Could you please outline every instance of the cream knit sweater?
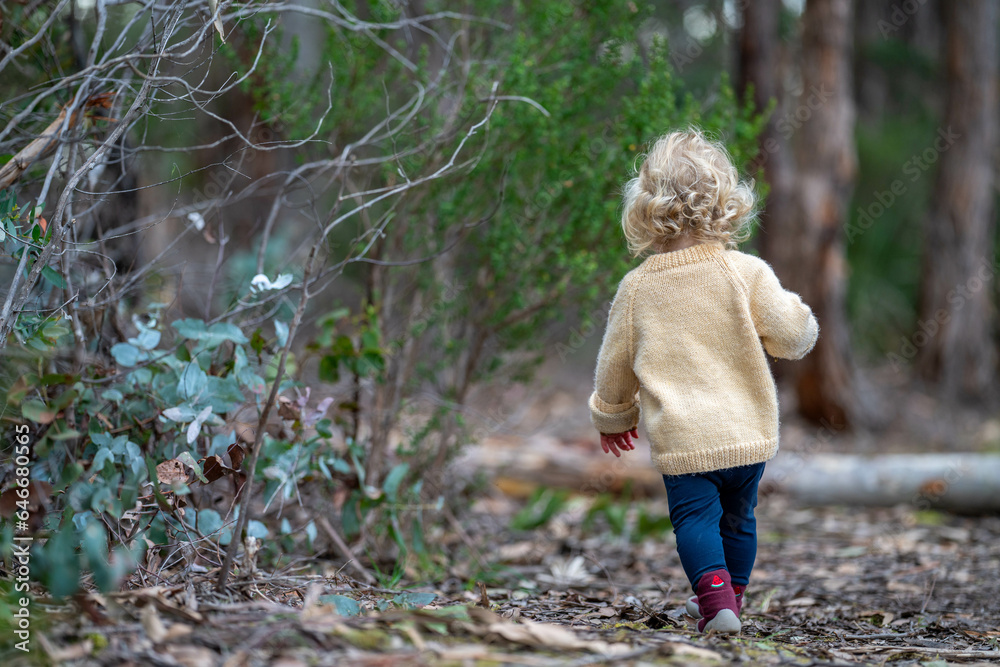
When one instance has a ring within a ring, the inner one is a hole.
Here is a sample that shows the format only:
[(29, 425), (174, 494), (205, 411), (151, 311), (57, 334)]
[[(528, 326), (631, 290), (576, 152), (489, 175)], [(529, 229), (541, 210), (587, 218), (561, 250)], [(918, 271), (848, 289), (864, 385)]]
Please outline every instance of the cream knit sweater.
[(708, 471), (763, 462), (773, 457), (778, 449), (778, 407), (776, 389), (763, 351), (779, 358), (799, 359), (812, 349), (818, 336), (818, 322), (798, 295), (784, 290), (769, 265), (764, 260), (712, 243), (705, 243), (680, 250), (652, 255), (624, 277), (614, 298), (597, 364), (594, 392), (589, 401), (593, 423), (601, 433), (620, 433), (636, 428), (642, 413), (654, 465), (660, 473), (673, 475)]

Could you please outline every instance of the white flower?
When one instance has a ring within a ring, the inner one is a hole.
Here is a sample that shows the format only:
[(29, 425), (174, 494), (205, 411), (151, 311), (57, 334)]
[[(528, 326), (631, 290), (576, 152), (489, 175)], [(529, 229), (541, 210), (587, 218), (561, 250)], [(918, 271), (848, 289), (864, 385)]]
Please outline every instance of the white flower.
[(558, 587), (564, 587), (585, 584), (593, 578), (586, 568), (583, 556), (577, 556), (571, 559), (557, 559), (549, 565), (551, 574), (542, 573), (535, 576), (538, 581)]
[(203, 217), (200, 213), (196, 212), (191, 212), (187, 214), (187, 218), (198, 231), (202, 231), (205, 227), (205, 221)]
[(273, 282), (265, 274), (257, 274), (251, 281), (251, 292), (256, 292), (270, 290), (279, 290), (284, 288), (291, 284), (293, 278), (292, 274), (279, 274)]

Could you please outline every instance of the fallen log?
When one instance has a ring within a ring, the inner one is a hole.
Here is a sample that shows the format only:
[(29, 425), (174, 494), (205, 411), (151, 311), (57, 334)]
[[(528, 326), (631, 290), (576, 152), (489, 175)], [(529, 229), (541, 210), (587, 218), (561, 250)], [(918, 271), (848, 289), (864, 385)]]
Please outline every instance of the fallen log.
[(761, 483), (761, 493), (781, 492), (806, 505), (891, 506), (908, 503), (920, 509), (939, 509), (960, 512), (975, 513), (1000, 511), (1000, 455), (972, 453), (898, 454), (868, 457), (848, 454), (815, 454), (779, 451), (778, 455), (767, 464)]
[[(966, 513), (1000, 512), (1000, 455), (972, 453), (879, 455), (871, 457), (848, 454), (815, 454), (780, 450), (777, 456), (766, 464), (760, 493), (783, 493), (803, 504), (814, 505), (891, 506), (909, 504), (921, 509), (939, 509)], [(539, 487), (559, 488), (585, 495), (601, 493), (620, 494), (627, 485), (632, 496), (665, 497), (662, 479), (653, 467), (643, 445), (619, 458), (603, 453), (595, 443), (589, 445), (564, 443), (555, 438), (537, 435), (527, 438), (492, 438), (481, 446), (470, 448), (456, 463), (455, 472), (466, 477), (478, 471), (485, 472), (499, 489), (509, 496), (526, 497)]]
[(478, 472), (484, 472), (496, 487), (506, 495), (514, 497), (528, 497), (539, 487), (564, 489), (574, 493), (590, 496), (606, 493), (618, 496), (627, 486), (632, 497), (665, 497), (665, 490), (661, 476), (654, 470), (647, 450), (637, 449), (623, 454), (620, 458), (602, 452), (595, 439), (592, 443), (568, 443), (547, 435), (533, 435), (528, 437), (501, 436), (490, 438), (480, 445), (468, 448), (455, 463), (453, 470), (458, 476), (469, 477)]

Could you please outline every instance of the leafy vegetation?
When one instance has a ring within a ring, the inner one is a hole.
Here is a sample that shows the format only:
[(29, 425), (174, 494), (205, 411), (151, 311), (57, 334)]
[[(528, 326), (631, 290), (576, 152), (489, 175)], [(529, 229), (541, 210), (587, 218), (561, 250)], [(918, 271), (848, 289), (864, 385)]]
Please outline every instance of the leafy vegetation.
[[(665, 41), (643, 35), (650, 9), (609, 1), (577, 6), (555, 3), (476, 3), (475, 14), (491, 19), (455, 18), (450, 30), (469, 34), (443, 54), (431, 42), (415, 44), (391, 24), (400, 14), (390, 3), (358, 3), (347, 8), (375, 20), (368, 33), (325, 22), (318, 68), (303, 70), (298, 46), (285, 50), (266, 10), (240, 18), (219, 51), (252, 104), (256, 132), (266, 129), (276, 141), (313, 137), (294, 152), (299, 166), (327, 158), (332, 147), (359, 142), (366, 152), (385, 148), (393, 158), (352, 167), (347, 196), (320, 191), (313, 204), (342, 216), (320, 248), (354, 293), (309, 310), (308, 339), (288, 350), (297, 302), (287, 286), (304, 278), (302, 267), (288, 266), (287, 236), (259, 237), (263, 276), (247, 289), (253, 261), (244, 251), (223, 271), (229, 282), (209, 291), (214, 319), (151, 300), (166, 284), (152, 271), (147, 295), (115, 301), (87, 331), (74, 330), (77, 315), (21, 313), (3, 365), (8, 424), (31, 424), (34, 441), (32, 475), (47, 506), (32, 572), (55, 595), (70, 595), (81, 585), (114, 590), (126, 577), (168, 566), (214, 568), (233, 541), (234, 522), (252, 501), (258, 514), (237, 541), (258, 540), (259, 556), (275, 566), (313, 548), (321, 533), (335, 532), (364, 552), (383, 583), (395, 585), (407, 566), (433, 577), (436, 559), (428, 528), (464, 501), (442, 473), (461, 446), (490, 432), (464, 414), (476, 388), (529, 380), (540, 361), (564, 341), (548, 332), (561, 319), (593, 326), (629, 263), (617, 225), (620, 186), (644, 145), (669, 129), (695, 124), (725, 139), (740, 165), (752, 160), (762, 121), (721, 77), (708, 103), (695, 98), (672, 72)], [(51, 235), (39, 208), (17, 204), (12, 190), (0, 199), (6, 252), (32, 260)], [(192, 154), (173, 152), (147, 160), (192, 191), (190, 221), (203, 225), (215, 182), (198, 170)], [(92, 280), (88, 267), (56, 263), (44, 269), (36, 303), (57, 302), (71, 286)], [(173, 142), (178, 99), (164, 95), (152, 100), (146, 140)], [(367, 132), (385, 119), (387, 108), (414, 116), (416, 129), (389, 133), (376, 145), (363, 144)], [(531, 504), (518, 521), (526, 530), (550, 520), (567, 499), (557, 494)], [(591, 511), (622, 533), (622, 511), (605, 498)], [(670, 527), (659, 518), (640, 516), (638, 536)], [(256, 460), (252, 450), (273, 390), (276, 412), (263, 427)], [(393, 197), (363, 196), (418, 181), (422, 184)], [(262, 485), (252, 499), (240, 495), (250, 475)]]

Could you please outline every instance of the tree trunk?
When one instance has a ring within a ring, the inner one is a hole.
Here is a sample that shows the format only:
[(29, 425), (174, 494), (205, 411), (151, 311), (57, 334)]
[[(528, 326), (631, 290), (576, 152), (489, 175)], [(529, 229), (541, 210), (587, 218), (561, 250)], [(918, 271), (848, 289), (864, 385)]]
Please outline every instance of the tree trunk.
[[(760, 0), (743, 5), (743, 24), (739, 37), (739, 66), (738, 89), (742, 98), (749, 86), (753, 86), (754, 103), (758, 112), (764, 112), (774, 100), (775, 106), (759, 138), (759, 153), (747, 169), (750, 175), (767, 183), (769, 190), (759, 217), (759, 228), (754, 241), (762, 257), (770, 263), (781, 281), (787, 281), (796, 259), (787, 240), (796, 224), (797, 214), (794, 193), (794, 162), (790, 142), (795, 129), (787, 122), (788, 102), (782, 82), (786, 71), (785, 47), (779, 35), (779, 22), (782, 9), (781, 0)], [(770, 365), (775, 376), (779, 381), (788, 374), (788, 364), (780, 361)]]
[(782, 83), (781, 42), (779, 34), (781, 0), (760, 0), (743, 6), (743, 26), (740, 34), (739, 51), (740, 74), (738, 85), (741, 96), (751, 84), (757, 112), (765, 111), (773, 99), (777, 104), (759, 138), (760, 152), (749, 168), (751, 175), (763, 177), (770, 187), (766, 202), (762, 208), (757, 244), (762, 256), (771, 263), (779, 277), (786, 276), (794, 259), (785, 240), (794, 224), (795, 216), (793, 159), (788, 142), (790, 134), (781, 123), (786, 111)]
[(815, 350), (795, 366), (796, 386), (800, 412), (806, 417), (817, 421), (823, 419), (839, 427), (864, 420), (854, 396), (853, 361), (845, 306), (846, 266), (842, 231), (857, 169), (853, 132), (855, 115), (852, 93), (851, 55), (852, 49), (852, 0), (808, 0), (803, 18), (802, 69), (803, 90), (792, 117), (802, 124), (797, 134), (797, 164), (798, 230), (787, 240), (797, 259), (789, 287), (798, 292), (813, 309), (820, 323), (821, 333)]
[(890, 20), (892, 9), (892, 0), (870, 0), (857, 3), (854, 20), (854, 38), (855, 42), (853, 70), (858, 123), (874, 123), (884, 118), (886, 107), (890, 101), (890, 89), (888, 75), (884, 67), (873, 61), (872, 57), (878, 48), (885, 43), (886, 39), (895, 36), (895, 31), (900, 30)]
[(945, 119), (933, 146), (939, 163), (933, 199), (925, 225), (925, 240), (918, 328), (905, 342), (904, 350), (916, 350), (919, 371), (927, 379), (938, 383), (943, 395), (950, 398), (981, 397), (995, 383), (997, 355), (992, 338), (996, 324), (991, 296), (995, 290), (997, 267), (993, 254), (995, 226), (993, 204), (995, 199), (993, 153), (996, 147), (998, 114), (997, 63), (998, 3), (993, 0), (970, 0), (945, 4), (947, 96)]

